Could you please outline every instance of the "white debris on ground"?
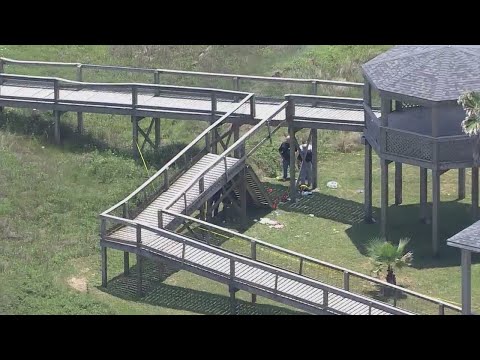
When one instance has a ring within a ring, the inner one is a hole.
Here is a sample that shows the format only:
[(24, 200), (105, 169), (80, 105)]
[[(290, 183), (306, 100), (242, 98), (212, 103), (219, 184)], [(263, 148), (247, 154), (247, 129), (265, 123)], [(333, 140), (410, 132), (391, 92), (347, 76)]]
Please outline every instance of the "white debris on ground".
[(327, 187), (333, 189), (337, 189), (338, 187), (338, 183), (335, 181), (330, 181), (327, 183)]
[(314, 217), (316, 215), (312, 214), (309, 214), (310, 217)]
[(285, 226), (277, 221), (267, 218), (260, 218), (259, 224), (268, 225), (269, 227), (270, 228), (281, 229)]

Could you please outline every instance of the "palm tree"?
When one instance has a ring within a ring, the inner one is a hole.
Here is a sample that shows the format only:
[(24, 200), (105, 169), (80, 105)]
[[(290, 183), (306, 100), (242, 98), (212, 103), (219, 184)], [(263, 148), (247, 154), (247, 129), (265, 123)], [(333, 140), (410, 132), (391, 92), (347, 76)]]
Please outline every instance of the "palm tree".
[(386, 267), (386, 282), (396, 285), (396, 279), (394, 271), (394, 268), (400, 269), (406, 266), (410, 266), (413, 259), (413, 254), (410, 252), (405, 253), (405, 248), (410, 240), (409, 238), (400, 239), (398, 246), (396, 246), (389, 242), (387, 242), (383, 239), (379, 238), (373, 238), (370, 242), (367, 248), (369, 256), (374, 264), (375, 268), (373, 271), (378, 276), (380, 272), (384, 271)]
[(471, 91), (472, 92), (467, 92), (461, 95), (458, 100), (458, 104), (462, 105), (462, 106), (466, 113), (466, 117), (462, 122), (462, 129), (464, 133), (470, 136), (475, 138), (473, 153), (473, 165), (477, 168), (480, 164), (480, 93)]

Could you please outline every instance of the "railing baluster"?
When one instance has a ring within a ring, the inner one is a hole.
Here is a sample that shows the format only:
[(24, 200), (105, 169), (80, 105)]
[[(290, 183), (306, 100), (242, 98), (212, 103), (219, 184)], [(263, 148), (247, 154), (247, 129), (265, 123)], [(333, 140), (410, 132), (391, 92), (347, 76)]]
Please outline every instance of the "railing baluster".
[(186, 216), (187, 214), (187, 199), (186, 192), (183, 193), (184, 200), (184, 204), (185, 210), (184, 208), (185, 214)]
[(228, 171), (227, 160), (226, 156), (222, 159), (224, 159), (224, 163), (225, 173), (226, 182), (228, 182)]
[[(3, 74), (4, 72), (4, 63), (3, 59), (0, 59), (0, 74)], [(4, 76), (0, 75), (0, 85), (2, 85), (4, 80), (3, 81), (3, 77)]]
[(369, 310), (368, 315), (371, 315), (372, 309), (372, 302), (369, 302)]
[(128, 219), (128, 202), (124, 202), (126, 203), (123, 203), (123, 217), (126, 219)]
[(100, 232), (102, 241), (105, 237), (106, 233), (106, 219), (102, 217), (101, 219)]
[(327, 308), (328, 306), (328, 291), (324, 288), (322, 289), (323, 293), (323, 304), (324, 308)]
[(163, 229), (163, 212), (160, 208), (160, 210), (158, 210), (158, 227), (162, 229)]
[(142, 242), (141, 235), (141, 226), (142, 225), (138, 224), (136, 226), (136, 238), (137, 246), (140, 246)]
[(212, 120), (215, 117), (217, 109), (217, 96), (215, 92), (214, 91), (211, 95), (211, 104)]
[(204, 190), (204, 177), (202, 176), (199, 180), (199, 192), (200, 194), (204, 192), (205, 188)]
[(300, 264), (299, 271), (299, 275), (302, 275), (303, 272), (304, 258), (300, 258)]
[(166, 192), (169, 188), (169, 174), (168, 176), (169, 171), (168, 171), (169, 169), (167, 168), (164, 173), (164, 184), (165, 190)]
[(276, 273), (275, 276), (275, 281), (274, 292), (277, 292), (278, 284), (278, 273)]
[(255, 99), (255, 95), (252, 95), (250, 101), (250, 114), (252, 118), (255, 118), (256, 116), (256, 108)]
[(230, 260), (230, 280), (233, 281), (235, 277), (235, 261), (232, 257)]
[(54, 99), (55, 103), (58, 102), (59, 98), (59, 81), (56, 79), (53, 80), (54, 90)]
[(257, 245), (256, 241), (252, 241), (251, 244), (251, 258), (252, 260), (256, 260), (256, 252), (257, 248), (256, 243)]
[(440, 303), (438, 304), (439, 306), (439, 315), (445, 315), (445, 308), (444, 304)]
[(182, 253), (182, 266), (185, 262), (185, 258), (186, 248), (186, 242), (184, 238), (183, 242)]
[(343, 284), (344, 290), (349, 291), (349, 273), (345, 271), (343, 273)]
[(133, 84), (131, 91), (132, 89), (132, 108), (135, 109), (137, 107), (138, 103), (138, 87), (134, 85)]

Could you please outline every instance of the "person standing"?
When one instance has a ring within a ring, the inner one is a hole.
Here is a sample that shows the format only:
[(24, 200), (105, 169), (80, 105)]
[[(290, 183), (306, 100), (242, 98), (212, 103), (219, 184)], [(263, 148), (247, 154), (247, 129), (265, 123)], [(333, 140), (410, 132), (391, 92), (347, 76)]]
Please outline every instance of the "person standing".
[(290, 164), (290, 136), (286, 136), (285, 139), (280, 146), (278, 150), (281, 156), (282, 160), (283, 177), (282, 180), (285, 181), (288, 179), (288, 171)]
[(308, 145), (304, 142), (300, 147), (298, 158), (300, 169), (300, 176), (301, 186), (306, 184), (310, 189), (312, 182), (312, 167), (313, 169), (312, 160), (313, 159), (312, 144)]

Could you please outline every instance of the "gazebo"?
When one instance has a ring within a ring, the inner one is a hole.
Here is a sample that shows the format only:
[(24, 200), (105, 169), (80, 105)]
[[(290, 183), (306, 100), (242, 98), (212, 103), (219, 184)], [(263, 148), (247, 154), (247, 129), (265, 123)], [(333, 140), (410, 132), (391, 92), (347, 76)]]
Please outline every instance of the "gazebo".
[[(379, 157), (381, 164), (381, 214), (380, 218), (381, 236), (388, 238), (387, 226), (388, 222), (388, 180), (389, 164), (395, 162), (395, 205), (402, 204), (402, 164), (419, 166), (420, 178), (420, 219), (426, 223), (431, 216), (427, 212), (427, 170), (432, 171), (432, 206), (431, 217), (433, 254), (437, 255), (439, 247), (438, 238), (438, 216), (440, 201), (440, 176), (449, 170), (458, 169), (458, 197), (462, 200), (465, 196), (465, 169), (473, 166), (473, 140), (462, 133), (461, 124), (466, 112), (457, 104), (457, 99), (466, 90), (480, 90), (480, 46), (455, 45), (438, 45), (418, 46), (397, 46), (371, 60), (362, 66), (365, 83), (364, 91), (365, 123), (364, 135), (365, 147), (365, 220), (372, 223), (372, 148)], [(475, 221), (477, 218), (478, 204), (478, 168), (472, 168), (472, 214)], [(381, 116), (377, 117), (372, 108), (372, 97), (379, 96)]]
[(461, 249), (461, 265), (462, 289), (461, 293), (462, 303), (462, 314), (467, 315), (472, 314), (471, 309), (471, 253), (473, 252), (480, 253), (480, 221), (477, 222), (458, 233), (447, 240), (448, 246), (456, 247)]

